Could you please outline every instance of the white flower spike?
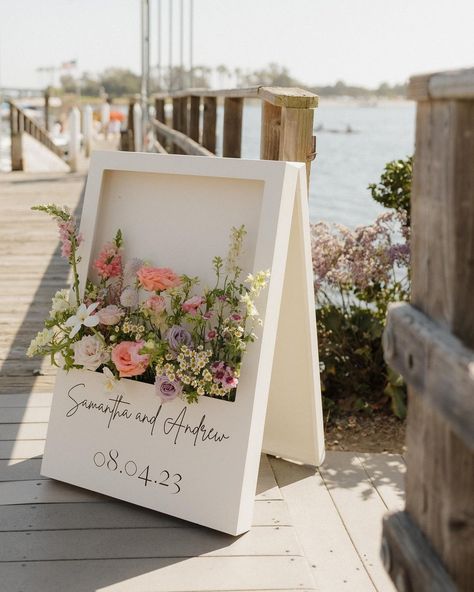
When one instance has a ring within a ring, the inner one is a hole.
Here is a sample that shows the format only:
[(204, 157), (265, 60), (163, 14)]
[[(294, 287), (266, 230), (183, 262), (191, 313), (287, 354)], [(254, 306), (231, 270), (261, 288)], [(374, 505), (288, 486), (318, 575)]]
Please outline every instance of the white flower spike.
[(72, 338), (78, 333), (82, 325), (89, 327), (94, 327), (99, 323), (99, 319), (98, 315), (92, 315), (93, 311), (98, 307), (99, 303), (94, 303), (90, 305), (86, 308), (86, 306), (83, 302), (78, 308), (75, 315), (73, 315), (67, 319), (65, 326), (72, 327), (69, 337)]

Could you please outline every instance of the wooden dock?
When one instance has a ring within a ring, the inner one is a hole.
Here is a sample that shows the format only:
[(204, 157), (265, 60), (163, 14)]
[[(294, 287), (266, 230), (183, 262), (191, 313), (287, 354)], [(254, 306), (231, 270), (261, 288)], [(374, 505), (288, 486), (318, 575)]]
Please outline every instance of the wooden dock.
[(395, 590), (379, 558), (383, 514), (403, 508), (403, 485), (404, 461), (400, 455), (329, 452), (320, 471), (262, 455), (252, 531), (236, 538), (55, 481), (41, 478), (40, 467), (55, 372), (44, 362), (25, 358), (25, 350), (32, 336), (40, 329), (54, 291), (68, 284), (68, 268), (59, 253), (56, 228), (46, 217), (29, 211), (31, 205), (53, 201), (79, 210), (85, 175), (58, 173), (41, 174), (9, 173), (0, 178), (0, 592), (88, 592), (98, 590), (112, 592), (287, 590), (317, 590), (323, 592), (388, 592)]

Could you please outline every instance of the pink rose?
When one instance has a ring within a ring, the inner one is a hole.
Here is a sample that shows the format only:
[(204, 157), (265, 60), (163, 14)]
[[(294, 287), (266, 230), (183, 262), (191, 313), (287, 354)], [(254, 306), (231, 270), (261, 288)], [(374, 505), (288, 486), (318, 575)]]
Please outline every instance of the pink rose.
[(120, 320), (123, 315), (123, 311), (119, 307), (115, 305), (108, 305), (97, 312), (98, 317), (101, 324), (109, 326), (117, 324)]
[(168, 268), (156, 268), (144, 266), (138, 270), (137, 274), (140, 284), (145, 290), (152, 291), (162, 291), (180, 285), (181, 281), (180, 277)]
[(143, 348), (144, 341), (142, 340), (137, 342), (123, 341), (113, 348), (111, 355), (113, 361), (119, 373), (120, 377), (130, 377), (140, 375), (144, 373), (149, 363), (149, 356), (138, 352)]
[(187, 313), (193, 316), (197, 314), (197, 309), (206, 301), (202, 297), (194, 296), (189, 299), (182, 304), (182, 310)]
[(162, 313), (165, 309), (166, 305), (166, 301), (161, 295), (155, 295), (150, 297), (144, 302), (144, 306), (152, 312), (156, 314)]

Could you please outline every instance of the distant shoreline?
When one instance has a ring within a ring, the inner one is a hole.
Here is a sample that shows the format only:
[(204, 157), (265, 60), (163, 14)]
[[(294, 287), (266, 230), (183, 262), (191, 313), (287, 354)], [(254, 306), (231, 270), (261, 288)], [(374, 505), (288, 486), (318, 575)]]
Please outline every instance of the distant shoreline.
[(382, 97), (380, 98), (372, 97), (368, 99), (364, 99), (348, 96), (341, 97), (333, 96), (319, 96), (319, 106), (357, 106), (371, 108), (381, 107), (391, 105), (389, 106), (398, 105), (403, 106), (413, 104), (413, 101), (409, 100), (404, 97), (390, 98)]

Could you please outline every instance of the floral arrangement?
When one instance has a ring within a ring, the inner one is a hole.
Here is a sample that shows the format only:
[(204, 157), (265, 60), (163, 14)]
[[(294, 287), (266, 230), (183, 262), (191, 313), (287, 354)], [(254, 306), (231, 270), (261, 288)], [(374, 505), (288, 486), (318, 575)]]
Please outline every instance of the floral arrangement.
[(260, 272), (241, 281), (242, 270), (238, 264), (246, 231), (244, 226), (231, 229), (229, 253), (225, 259), (217, 255), (212, 262), (216, 278), (214, 287), (199, 289), (199, 278), (180, 275), (168, 267), (156, 267), (137, 258), (125, 261), (122, 232), (118, 230), (113, 240), (105, 245), (93, 265), (97, 281), (88, 280), (81, 301), (77, 265), (80, 260), (78, 249), (82, 241), (73, 217), (67, 208), (49, 204), (32, 208), (51, 215), (58, 224), (63, 256), (68, 259), (73, 274), (72, 299), (68, 290), (59, 290), (52, 299), (52, 307), (44, 329), (31, 341), (27, 356), (50, 356), (52, 364), (65, 370), (80, 369), (103, 373), (106, 389), (111, 390), (118, 379), (127, 378), (155, 385), (156, 394), (164, 403), (179, 397), (189, 403), (197, 402), (200, 396), (206, 395), (234, 401), (242, 359), (248, 344), (256, 339), (255, 328), (262, 323), (254, 303), (268, 280), (269, 272)]
[(385, 407), (389, 402), (396, 417), (403, 418), (406, 412), (405, 402), (406, 394), (402, 378), (387, 367), (383, 357), (382, 336), (388, 304), (392, 302), (409, 299), (410, 283), (409, 269), (410, 261), (410, 229), (405, 211), (388, 211), (380, 215), (373, 224), (352, 229), (341, 225), (321, 223), (312, 225), (312, 249), (317, 309), (319, 353), (324, 406), (328, 416), (339, 411), (362, 411), (371, 412)]

